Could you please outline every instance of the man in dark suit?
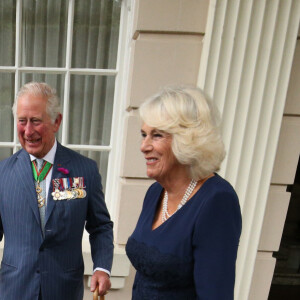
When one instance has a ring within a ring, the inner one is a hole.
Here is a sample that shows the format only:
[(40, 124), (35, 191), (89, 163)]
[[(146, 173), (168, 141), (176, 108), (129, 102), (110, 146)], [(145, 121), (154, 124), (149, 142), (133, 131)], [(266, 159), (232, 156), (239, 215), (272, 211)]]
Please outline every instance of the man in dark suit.
[(0, 300), (7, 300), (21, 298), (25, 300), (83, 300), (83, 276), (84, 268), (82, 254), (82, 238), (84, 226), (89, 233), (94, 270), (91, 282), (91, 291), (95, 290), (98, 283), (101, 296), (111, 287), (109, 278), (113, 254), (113, 242), (112, 223), (104, 201), (100, 176), (95, 162), (61, 145), (56, 141), (55, 134), (59, 129), (62, 119), (59, 102), (54, 90), (48, 84), (32, 82), (23, 86), (16, 97), (13, 109), (17, 124), (18, 137), (23, 149), (0, 163), (0, 241), (5, 236), (3, 257), (1, 262), (0, 281)]

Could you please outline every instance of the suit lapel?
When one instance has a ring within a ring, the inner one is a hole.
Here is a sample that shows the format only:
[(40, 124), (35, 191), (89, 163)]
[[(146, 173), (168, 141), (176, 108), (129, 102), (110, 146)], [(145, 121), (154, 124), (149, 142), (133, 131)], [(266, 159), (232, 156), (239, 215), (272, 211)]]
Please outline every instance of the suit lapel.
[(62, 167), (64, 168), (68, 168), (68, 166), (70, 159), (67, 155), (65, 150), (63, 146), (59, 143), (57, 143), (57, 148), (54, 161), (53, 167), (52, 176), (49, 188), (48, 196), (47, 200), (47, 204), (45, 220), (45, 224), (46, 224), (50, 217), (52, 213), (57, 201), (54, 201), (51, 193), (53, 192), (53, 185), (52, 180), (58, 178), (69, 177), (69, 175), (65, 175), (58, 171), (58, 168)]
[(39, 225), (40, 225), (40, 217), (37, 202), (37, 198), (35, 189), (35, 185), (33, 177), (30, 158), (28, 154), (25, 150), (21, 150), (18, 156), (17, 155), (17, 160), (14, 169), (15, 174), (18, 181), (24, 190), (24, 196), (27, 200), (29, 205), (33, 211), (35, 217)]

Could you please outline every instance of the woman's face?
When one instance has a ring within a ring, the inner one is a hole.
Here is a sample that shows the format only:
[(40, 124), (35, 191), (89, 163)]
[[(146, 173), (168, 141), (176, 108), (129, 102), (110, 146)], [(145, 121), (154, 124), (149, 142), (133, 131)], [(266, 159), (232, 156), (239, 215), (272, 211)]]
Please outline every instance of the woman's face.
[(141, 150), (143, 153), (146, 160), (147, 170), (147, 176), (156, 180), (160, 182), (167, 180), (168, 176), (172, 176), (177, 169), (182, 167), (177, 160), (174, 155), (172, 151), (171, 145), (172, 141), (172, 136), (169, 134), (152, 127), (151, 127), (144, 123), (141, 129), (142, 140), (141, 145)]

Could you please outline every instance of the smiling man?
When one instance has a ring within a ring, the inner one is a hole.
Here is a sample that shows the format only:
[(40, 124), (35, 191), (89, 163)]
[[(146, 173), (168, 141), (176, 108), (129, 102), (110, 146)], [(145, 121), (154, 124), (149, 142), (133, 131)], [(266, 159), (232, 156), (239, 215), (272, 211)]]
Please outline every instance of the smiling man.
[(5, 236), (5, 244), (0, 273), (0, 300), (15, 299), (22, 295), (23, 299), (33, 300), (74, 299), (81, 300), (83, 296), (83, 273), (84, 269), (81, 245), (84, 225), (90, 235), (90, 239), (94, 269), (90, 290), (94, 291), (98, 283), (100, 295), (104, 295), (111, 286), (109, 278), (113, 254), (113, 242), (112, 223), (104, 201), (100, 176), (95, 162), (63, 146), (56, 141), (55, 134), (59, 129), (62, 118), (59, 101), (55, 91), (48, 85), (44, 83), (31, 82), (21, 88), (15, 100), (13, 110), (17, 123), (18, 137), (23, 149), (0, 163), (0, 241)]
[(55, 134), (58, 130), (62, 119), (61, 113), (56, 112), (54, 121), (53, 122), (50, 116), (47, 112), (47, 97), (28, 93), (19, 95), (16, 114), (17, 120), (18, 138), (23, 148), (30, 154), (38, 158), (44, 157), (51, 149), (55, 142)]

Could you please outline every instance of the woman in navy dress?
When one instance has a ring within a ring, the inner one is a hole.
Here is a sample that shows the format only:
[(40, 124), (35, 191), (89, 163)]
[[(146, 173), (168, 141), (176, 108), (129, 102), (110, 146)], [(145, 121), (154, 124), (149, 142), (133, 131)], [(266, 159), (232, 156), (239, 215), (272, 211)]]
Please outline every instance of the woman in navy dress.
[(232, 186), (225, 180), (216, 174), (225, 155), (224, 147), (216, 120), (216, 115), (211, 104), (200, 89), (189, 87), (165, 88), (161, 93), (147, 100), (140, 108), (140, 113), (143, 124), (141, 130), (142, 139), (141, 148), (146, 161), (148, 177), (156, 179), (147, 192), (139, 219), (133, 234), (129, 237), (126, 247), (127, 254), (136, 271), (132, 295), (132, 299), (137, 300), (155, 299), (164, 300), (194, 300), (232, 300), (234, 296), (235, 267), (238, 245), (241, 232), (241, 216), (238, 198)]

